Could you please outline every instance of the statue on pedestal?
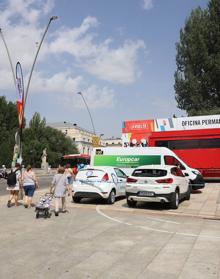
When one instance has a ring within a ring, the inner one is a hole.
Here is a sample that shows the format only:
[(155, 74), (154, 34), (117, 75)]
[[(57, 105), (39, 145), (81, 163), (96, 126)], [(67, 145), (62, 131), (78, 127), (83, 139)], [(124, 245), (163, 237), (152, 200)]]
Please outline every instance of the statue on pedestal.
[(47, 156), (47, 152), (46, 148), (42, 150), (44, 151), (43, 152), (41, 158), (42, 162), (41, 163), (41, 168), (47, 170), (48, 169)]
[(18, 130), (15, 134), (15, 143), (13, 153), (13, 157), (11, 165), (12, 168), (14, 168), (16, 163), (17, 163), (19, 158), (20, 152), (20, 136)]

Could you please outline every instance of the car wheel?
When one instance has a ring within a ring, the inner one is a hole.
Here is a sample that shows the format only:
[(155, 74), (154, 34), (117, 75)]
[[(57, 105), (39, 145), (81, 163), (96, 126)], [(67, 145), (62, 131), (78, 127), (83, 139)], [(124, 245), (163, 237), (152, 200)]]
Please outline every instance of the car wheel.
[(173, 193), (172, 194), (170, 204), (170, 208), (173, 209), (178, 209), (179, 205), (179, 193), (177, 190)]
[(186, 193), (185, 200), (190, 200), (191, 191), (191, 187), (189, 184), (188, 189)]
[(72, 198), (74, 203), (79, 203), (81, 199), (80, 197), (75, 197), (73, 196)]
[(108, 204), (114, 204), (115, 202), (115, 192), (113, 189), (110, 193), (108, 198), (107, 201)]
[(136, 207), (137, 202), (132, 200), (128, 200), (127, 198), (127, 203), (128, 207), (132, 207), (130, 208)]

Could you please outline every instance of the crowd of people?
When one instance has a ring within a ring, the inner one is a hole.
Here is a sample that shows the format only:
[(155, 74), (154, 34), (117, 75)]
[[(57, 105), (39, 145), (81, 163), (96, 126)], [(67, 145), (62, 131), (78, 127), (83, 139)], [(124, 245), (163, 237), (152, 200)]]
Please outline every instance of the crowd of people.
[[(18, 200), (22, 199), (25, 208), (29, 208), (33, 206), (32, 201), (35, 191), (39, 186), (39, 182), (35, 172), (29, 164), (23, 172), (19, 163), (16, 163), (14, 168), (10, 172), (6, 174), (4, 178), (7, 179), (7, 189), (9, 192), (9, 198), (7, 203), (7, 207), (11, 207), (12, 205), (17, 206), (19, 205)], [(64, 167), (58, 167), (57, 172), (53, 177), (49, 191), (53, 196), (55, 200), (55, 216), (59, 216), (60, 208), (62, 213), (66, 212), (66, 194), (70, 195), (72, 191), (72, 186), (71, 186), (77, 172), (77, 170), (71, 167), (69, 163)]]

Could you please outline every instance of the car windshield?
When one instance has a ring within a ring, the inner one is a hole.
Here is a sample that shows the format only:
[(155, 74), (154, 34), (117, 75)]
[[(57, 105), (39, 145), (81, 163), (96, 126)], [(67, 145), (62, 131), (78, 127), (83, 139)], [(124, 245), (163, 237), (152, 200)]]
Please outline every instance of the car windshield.
[(134, 173), (133, 171), (132, 176), (141, 177), (162, 177), (167, 175), (167, 170), (159, 169), (136, 169), (138, 170), (134, 170)]

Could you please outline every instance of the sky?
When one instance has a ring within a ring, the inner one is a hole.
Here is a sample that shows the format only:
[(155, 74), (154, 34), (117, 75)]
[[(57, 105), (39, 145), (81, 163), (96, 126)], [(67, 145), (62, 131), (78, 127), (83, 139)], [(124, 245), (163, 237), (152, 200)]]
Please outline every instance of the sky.
[[(17, 62), (21, 63), (24, 76), (25, 91), (36, 52), (46, 27), (51, 16), (58, 16), (57, 20), (52, 21), (40, 50), (36, 63), (29, 88), (25, 110), (25, 117), (28, 122), (36, 111), (46, 118), (47, 123), (68, 121), (93, 132), (93, 128), (87, 108), (81, 96), (76, 93), (81, 91), (91, 114), (97, 135), (104, 134), (103, 138), (121, 137), (122, 120), (139, 120), (172, 117), (173, 113), (177, 116), (186, 116), (185, 112), (178, 109), (175, 99), (174, 84), (174, 73), (176, 69), (176, 49), (175, 45), (179, 40), (179, 33), (191, 11), (199, 6), (203, 8), (207, 7), (208, 0), (61, 0), (0, 0), (0, 27), (7, 45), (14, 69)], [(0, 95), (6, 97), (7, 101), (15, 102), (18, 97), (14, 84), (8, 56), (2, 39), (0, 37)]]

